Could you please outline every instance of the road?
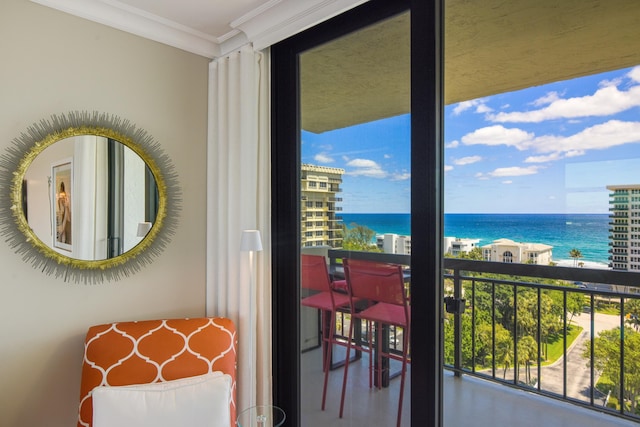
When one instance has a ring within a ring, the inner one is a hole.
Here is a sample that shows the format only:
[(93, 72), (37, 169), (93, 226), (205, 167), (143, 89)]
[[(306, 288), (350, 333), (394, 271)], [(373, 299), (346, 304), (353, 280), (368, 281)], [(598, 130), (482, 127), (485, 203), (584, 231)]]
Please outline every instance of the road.
[[(583, 331), (570, 347), (567, 351), (567, 396), (582, 400), (589, 400), (590, 396), (589, 392), (590, 388), (590, 369), (588, 364), (588, 360), (583, 357), (586, 346), (590, 339), (591, 322), (589, 313), (584, 313), (573, 318), (574, 323), (582, 327)], [(541, 388), (545, 390), (560, 394), (563, 394), (563, 371), (564, 367), (563, 358), (561, 358), (552, 365), (542, 367), (541, 380)], [(594, 321), (594, 331), (595, 337), (601, 331), (616, 328), (619, 324), (620, 320), (619, 316), (596, 313)], [(597, 374), (593, 381), (597, 381)]]
[[(590, 369), (587, 360), (583, 356), (587, 343), (590, 339), (590, 313), (583, 313), (573, 318), (573, 322), (584, 329), (581, 333), (567, 350), (567, 397), (582, 400), (588, 402), (590, 398)], [(541, 367), (541, 390), (563, 395), (563, 377), (564, 363), (562, 357), (552, 364)], [(618, 327), (620, 320), (619, 316), (596, 313), (594, 320), (594, 337), (601, 331)], [(519, 369), (519, 380), (525, 380), (525, 369), (522, 365)], [(506, 371), (505, 380), (513, 380), (513, 368)], [(532, 377), (537, 377), (537, 368), (534, 364), (531, 368)], [(502, 378), (504, 372), (500, 369), (496, 369), (496, 377)], [(596, 394), (594, 399), (604, 398)], [(594, 382), (598, 379), (596, 372)]]

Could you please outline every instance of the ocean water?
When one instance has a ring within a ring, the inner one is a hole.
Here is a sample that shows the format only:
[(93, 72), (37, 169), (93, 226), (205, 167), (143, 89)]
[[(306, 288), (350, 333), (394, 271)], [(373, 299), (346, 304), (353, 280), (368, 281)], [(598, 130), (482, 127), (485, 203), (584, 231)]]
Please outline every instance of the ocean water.
[[(580, 250), (583, 256), (579, 261), (608, 264), (608, 214), (444, 214), (444, 233), (446, 237), (469, 238), (480, 239), (480, 245), (486, 245), (500, 238), (507, 238), (518, 242), (541, 243), (553, 246), (553, 261), (570, 260), (569, 251), (574, 248)], [(353, 223), (366, 226), (378, 234), (391, 233), (402, 235), (411, 235), (410, 214), (343, 214), (343, 222), (348, 226)]]

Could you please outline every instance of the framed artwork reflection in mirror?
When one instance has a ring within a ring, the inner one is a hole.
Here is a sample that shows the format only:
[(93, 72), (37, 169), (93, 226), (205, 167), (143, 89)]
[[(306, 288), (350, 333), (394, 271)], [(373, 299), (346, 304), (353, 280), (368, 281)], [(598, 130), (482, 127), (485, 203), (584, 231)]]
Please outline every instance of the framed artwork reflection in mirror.
[(55, 224), (55, 231), (53, 234), (53, 246), (69, 252), (73, 252), (72, 241), (72, 226), (71, 226), (73, 206), (72, 202), (73, 186), (73, 160), (69, 158), (58, 161), (51, 166), (51, 199), (53, 203), (51, 210), (53, 216), (51, 220), (52, 224)]

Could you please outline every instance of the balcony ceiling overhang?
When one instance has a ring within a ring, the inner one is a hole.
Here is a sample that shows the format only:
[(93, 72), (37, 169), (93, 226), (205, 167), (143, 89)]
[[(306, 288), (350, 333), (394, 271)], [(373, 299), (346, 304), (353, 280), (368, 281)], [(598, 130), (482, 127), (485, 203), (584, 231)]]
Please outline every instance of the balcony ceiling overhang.
[[(637, 38), (640, 25), (640, 0), (445, 0), (445, 104), (449, 104), (581, 76), (640, 64), (640, 43)], [(210, 58), (223, 56), (248, 42), (260, 50), (368, 0), (241, 0), (30, 0), (37, 3)], [(409, 66), (409, 18), (405, 14), (304, 54), (302, 64), (303, 128), (313, 132), (321, 132), (409, 112), (410, 75)]]
[[(482, 97), (640, 64), (640, 42), (638, 37), (640, 25), (640, 0), (547, 0), (525, 1), (483, 0), (445, 0), (445, 105)], [(302, 126), (305, 130), (318, 133), (410, 112), (410, 63), (409, 16), (405, 14), (303, 54), (301, 61)]]

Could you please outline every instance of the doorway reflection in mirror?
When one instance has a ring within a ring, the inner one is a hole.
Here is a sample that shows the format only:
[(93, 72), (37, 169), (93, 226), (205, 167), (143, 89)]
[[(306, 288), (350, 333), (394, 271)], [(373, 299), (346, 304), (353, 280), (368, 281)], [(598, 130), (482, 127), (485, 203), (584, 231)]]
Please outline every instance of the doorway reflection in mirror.
[(56, 237), (58, 242), (69, 244), (71, 243), (71, 230), (70, 207), (69, 198), (66, 193), (64, 181), (61, 181), (59, 191), (57, 197), (56, 226)]
[(54, 247), (68, 251), (72, 251), (72, 206), (71, 202), (72, 184), (72, 159), (65, 159), (52, 164), (53, 188), (53, 198), (54, 204), (53, 208), (55, 229), (54, 238)]

